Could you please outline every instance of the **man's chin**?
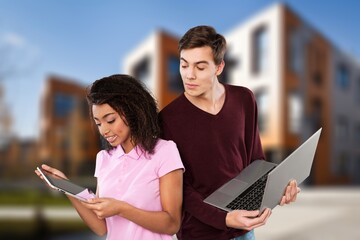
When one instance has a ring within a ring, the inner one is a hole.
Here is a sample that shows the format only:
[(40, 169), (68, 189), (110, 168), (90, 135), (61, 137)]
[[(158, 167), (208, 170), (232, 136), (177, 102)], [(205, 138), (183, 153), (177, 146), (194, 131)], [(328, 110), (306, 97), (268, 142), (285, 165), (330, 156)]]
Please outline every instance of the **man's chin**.
[(198, 97), (202, 94), (197, 91), (189, 90), (185, 90), (185, 92), (188, 96), (193, 97)]

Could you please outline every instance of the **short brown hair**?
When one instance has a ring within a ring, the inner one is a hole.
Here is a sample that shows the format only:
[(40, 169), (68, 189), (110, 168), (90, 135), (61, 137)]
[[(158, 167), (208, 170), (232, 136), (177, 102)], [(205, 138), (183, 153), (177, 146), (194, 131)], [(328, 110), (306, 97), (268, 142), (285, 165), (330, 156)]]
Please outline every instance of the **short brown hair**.
[(212, 50), (214, 61), (217, 66), (223, 61), (226, 49), (226, 41), (224, 37), (220, 34), (218, 34), (214, 28), (210, 26), (197, 26), (188, 30), (180, 40), (178, 48), (180, 52), (185, 49), (189, 49), (202, 47), (209, 46)]

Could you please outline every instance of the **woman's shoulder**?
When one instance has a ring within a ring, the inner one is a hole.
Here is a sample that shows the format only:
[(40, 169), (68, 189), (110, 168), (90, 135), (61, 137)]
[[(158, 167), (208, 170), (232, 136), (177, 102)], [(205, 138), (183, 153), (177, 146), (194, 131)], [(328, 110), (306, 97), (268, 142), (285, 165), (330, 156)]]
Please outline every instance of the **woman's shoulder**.
[(155, 151), (162, 150), (160, 149), (173, 148), (177, 148), (175, 142), (171, 140), (167, 140), (160, 138), (159, 137), (155, 147)]
[(182, 163), (180, 155), (175, 142), (171, 140), (166, 140), (159, 138), (157, 144), (155, 148), (155, 153), (153, 157), (158, 160), (155, 162), (161, 163), (159, 164), (161, 171), (160, 176), (161, 176), (175, 169), (184, 169), (183, 163)]
[(97, 158), (104, 158), (105, 156), (105, 158), (110, 156), (110, 153), (106, 150), (100, 150), (97, 154)]
[(153, 157), (159, 157), (163, 156), (166, 157), (176, 155), (180, 154), (179, 153), (177, 146), (175, 142), (171, 140), (166, 140), (159, 138), (155, 147)]

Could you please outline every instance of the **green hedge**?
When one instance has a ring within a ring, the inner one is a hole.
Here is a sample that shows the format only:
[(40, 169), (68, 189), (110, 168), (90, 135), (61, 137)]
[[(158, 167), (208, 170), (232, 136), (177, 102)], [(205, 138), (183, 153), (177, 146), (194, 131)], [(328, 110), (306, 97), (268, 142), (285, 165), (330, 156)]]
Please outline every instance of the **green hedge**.
[(0, 191), (0, 205), (8, 205), (31, 206), (37, 205), (64, 206), (71, 206), (71, 204), (65, 195), (59, 192), (52, 192), (51, 190), (43, 191), (45, 192), (34, 190), (26, 190), (22, 191)]

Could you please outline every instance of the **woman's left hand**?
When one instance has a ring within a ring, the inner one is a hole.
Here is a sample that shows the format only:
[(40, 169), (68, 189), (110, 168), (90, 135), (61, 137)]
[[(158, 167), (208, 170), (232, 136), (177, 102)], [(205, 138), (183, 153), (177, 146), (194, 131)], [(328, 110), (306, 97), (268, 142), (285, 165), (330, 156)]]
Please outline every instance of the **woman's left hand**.
[(89, 209), (93, 210), (93, 211), (97, 216), (100, 219), (102, 219), (116, 215), (120, 213), (121, 209), (127, 205), (127, 203), (111, 198), (92, 198), (94, 199), (89, 199), (88, 202), (82, 202), (83, 205)]

